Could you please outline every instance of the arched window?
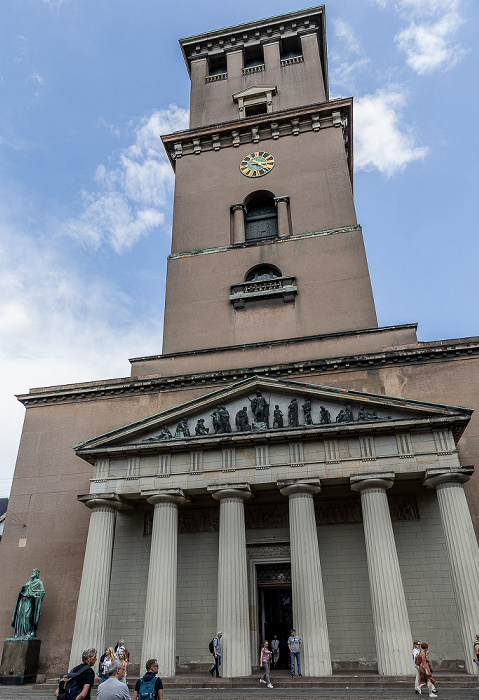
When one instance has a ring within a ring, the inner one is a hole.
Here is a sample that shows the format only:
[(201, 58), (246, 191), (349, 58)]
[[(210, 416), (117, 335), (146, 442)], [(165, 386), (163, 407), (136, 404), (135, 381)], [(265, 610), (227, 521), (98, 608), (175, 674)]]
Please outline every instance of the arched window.
[(252, 241), (278, 237), (278, 223), (277, 210), (273, 196), (266, 193), (258, 193), (246, 204), (245, 223), (245, 241)]
[(270, 265), (260, 265), (255, 267), (247, 274), (245, 278), (245, 282), (250, 282), (273, 279), (277, 277), (281, 277), (281, 273), (279, 269)]

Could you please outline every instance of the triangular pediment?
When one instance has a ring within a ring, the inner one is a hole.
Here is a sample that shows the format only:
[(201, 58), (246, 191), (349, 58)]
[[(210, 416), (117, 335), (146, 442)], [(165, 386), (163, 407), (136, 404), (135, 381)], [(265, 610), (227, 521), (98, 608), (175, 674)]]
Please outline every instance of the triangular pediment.
[(275, 95), (277, 91), (277, 85), (253, 85), (246, 88), (244, 88), (232, 94), (233, 99), (236, 101), (240, 98), (250, 98), (259, 96), (264, 95), (268, 93)]
[(301, 439), (359, 432), (395, 432), (399, 430), (419, 429), (430, 430), (436, 427), (450, 428), (458, 441), (473, 411), (468, 409), (293, 381), (275, 379), (267, 377), (252, 377), (167, 410), (74, 446), (78, 455), (90, 461), (97, 455), (109, 453), (171, 449), (191, 449), (195, 443), (208, 444), (230, 440), (246, 442), (265, 436), (268, 440), (295, 439), (301, 434)]

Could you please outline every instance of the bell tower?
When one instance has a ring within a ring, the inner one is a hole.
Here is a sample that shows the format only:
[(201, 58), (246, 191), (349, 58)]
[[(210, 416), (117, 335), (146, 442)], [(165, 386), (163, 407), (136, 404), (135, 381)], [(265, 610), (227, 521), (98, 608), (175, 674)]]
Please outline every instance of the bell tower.
[(361, 231), (357, 223), (352, 192), (352, 99), (329, 100), (328, 91), (324, 5), (309, 9), (182, 39), (180, 43), (191, 79), (190, 129), (162, 137), (176, 176), (171, 253), (168, 260), (163, 353), (168, 354), (378, 327)]

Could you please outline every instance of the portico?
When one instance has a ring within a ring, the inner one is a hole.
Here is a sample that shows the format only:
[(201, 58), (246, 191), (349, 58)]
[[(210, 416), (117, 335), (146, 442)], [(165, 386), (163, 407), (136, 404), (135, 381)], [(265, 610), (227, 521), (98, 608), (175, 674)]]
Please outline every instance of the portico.
[[(143, 613), (134, 626), (138, 655), (159, 657), (161, 676), (174, 676), (178, 664), (208, 664), (208, 641), (218, 629), (223, 629), (223, 676), (248, 676), (256, 665), (261, 632), (255, 568), (265, 562), (291, 565), (292, 619), (303, 641), (302, 660), (303, 676), (331, 675), (333, 668), (374, 668), (382, 675), (410, 675), (410, 647), (427, 601), (411, 604), (411, 580), (418, 574), (396, 542), (419, 528), (426, 532), (440, 515), (456, 598), (461, 628), (461, 650), (476, 616), (476, 603), (466, 592), (479, 560), (474, 539), (460, 543), (459, 531), (473, 531), (467, 507), (441, 502), (443, 482), (454, 486), (461, 502), (462, 483), (471, 477), (472, 469), (460, 466), (455, 442), (469, 419), (468, 410), (356, 393), (346, 405), (343, 391), (265, 378), (249, 380), (77, 446), (78, 455), (95, 463), (100, 472), (91, 482), (91, 493), (80, 497), (92, 510), (85, 563), (96, 557), (96, 566), (84, 565), (81, 590), (97, 591), (95, 626), (87, 629), (81, 623), (85, 614), (80, 603), (75, 632), (75, 649), (93, 637), (98, 645), (104, 638), (108, 606), (119, 600), (115, 587), (105, 594), (104, 585), (124, 545), (121, 535), (112, 547), (116, 511), (116, 527), (132, 531), (143, 523), (142, 541), (150, 540), (144, 582), (135, 574), (135, 562), (121, 564), (145, 591)], [(245, 431), (221, 430), (184, 436), (184, 425), (209, 426), (207, 417), (219, 404), (230, 419), (254, 395), (285, 410), (295, 397), (306, 396), (313, 423)], [(351, 569), (358, 566), (358, 549), (367, 574), (364, 589), (346, 575), (331, 583), (330, 572), (337, 547), (346, 560), (351, 556)], [(341, 658), (342, 636), (358, 636), (362, 652)], [(187, 585), (181, 575), (194, 547), (196, 560)], [(105, 532), (101, 556), (96, 555), (99, 512)], [(183, 638), (182, 626), (191, 630), (189, 653)], [(126, 475), (134, 458), (138, 467), (136, 475)], [(347, 604), (338, 606), (331, 589)], [(351, 537), (358, 543), (354, 552), (350, 545)], [(182, 425), (180, 437), (174, 425)]]

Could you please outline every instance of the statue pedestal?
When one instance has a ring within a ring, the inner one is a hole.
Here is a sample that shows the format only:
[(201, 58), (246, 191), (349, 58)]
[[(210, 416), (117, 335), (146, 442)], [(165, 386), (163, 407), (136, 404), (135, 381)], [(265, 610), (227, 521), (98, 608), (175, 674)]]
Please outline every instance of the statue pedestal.
[(22, 685), (36, 682), (41, 641), (38, 637), (26, 640), (12, 639), (7, 639), (4, 644), (2, 660), (0, 667), (0, 685)]

